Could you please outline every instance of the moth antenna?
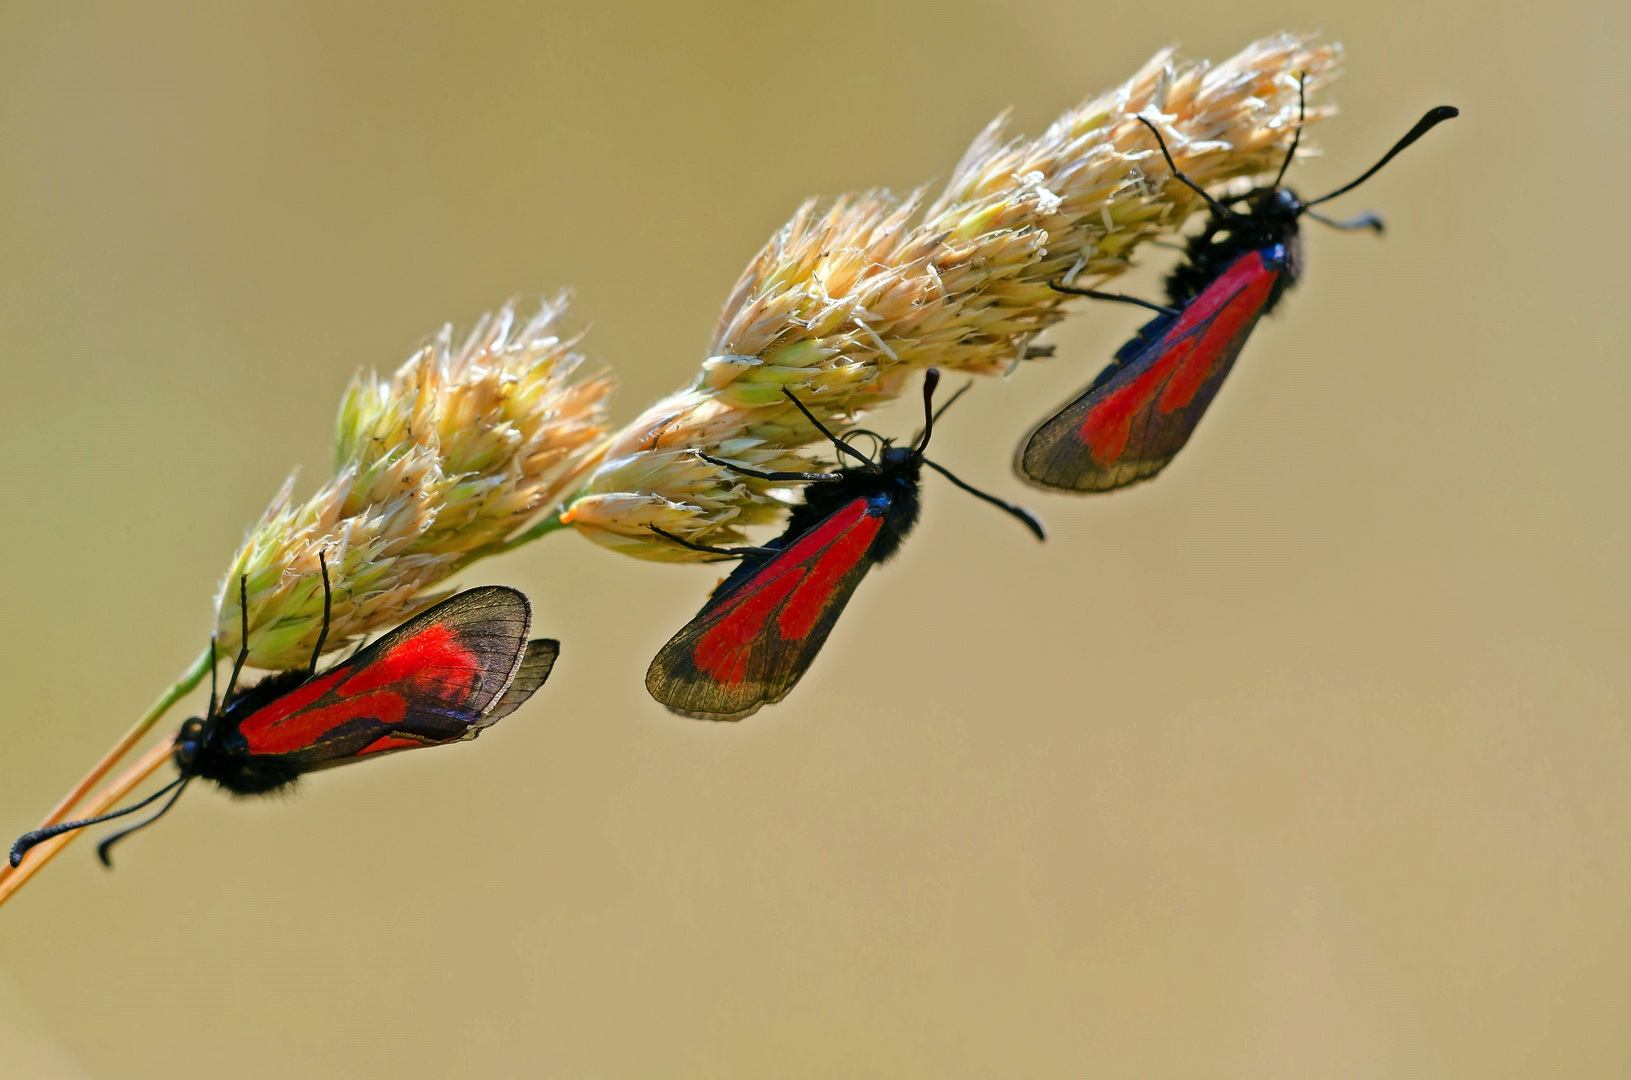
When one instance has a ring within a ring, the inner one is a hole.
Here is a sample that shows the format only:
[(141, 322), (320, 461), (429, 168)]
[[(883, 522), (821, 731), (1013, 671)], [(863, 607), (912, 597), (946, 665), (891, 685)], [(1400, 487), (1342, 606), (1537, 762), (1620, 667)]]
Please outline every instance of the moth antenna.
[[(972, 388), (975, 380), (971, 378), (949, 398), (934, 410), (930, 418), (931, 423), (936, 422), (943, 416), (956, 401)], [(920, 459), (922, 447), (918, 448)]]
[(1046, 531), (1044, 523), (1032, 512), (974, 487), (961, 480), (944, 467), (924, 457), (923, 462), (949, 480), (959, 488), (995, 506), (1018, 519), (1041, 541), (1046, 541)]
[(1370, 178), (1396, 156), (1440, 123), (1459, 115), (1459, 109), (1452, 106), (1439, 106), (1430, 110), (1374, 165), (1353, 181), (1323, 196), (1302, 204), (1305, 209), (1333, 199), (1354, 189)]
[(937, 415), (933, 408), (933, 396), (940, 380), (940, 373), (937, 368), (931, 367), (925, 371), (923, 391), (925, 422), (921, 435), (913, 447), (913, 456), (921, 461), (927, 445), (932, 435), (933, 425)]
[(1286, 172), (1295, 155), (1306, 118), (1305, 77), (1304, 73), (1299, 72), (1297, 76), (1299, 95), (1299, 119), (1290, 148), (1272, 185), (1275, 189), (1280, 186)]
[(322, 626), (309, 666), (308, 679), (316, 675), (318, 662), (330, 628), (331, 612), (331, 588), (324, 553), (320, 551), (319, 558), (324, 590), (324, 606)]
[(106, 868), (113, 869), (109, 853), (113, 845), (131, 834), (147, 827), (163, 817), (176, 803), (193, 777), (189, 775), (181, 778), (180, 785), (163, 807), (151, 816), (137, 824), (124, 829), (102, 840), (97, 846), (97, 857)]
[(791, 390), (784, 387), (783, 392), (813, 425), (835, 445), (840, 452), (848, 453), (858, 459), (872, 472), (882, 472), (881, 468), (871, 459), (840, 438), (826, 427), (797, 397)]
[(1385, 234), (1385, 222), (1378, 214), (1367, 212), (1346, 220), (1338, 220), (1327, 217), (1317, 212), (1304, 210), (1305, 216), (1335, 230), (1346, 231), (1371, 230), (1380, 235)]
[(90, 818), (61, 823), (24, 834), (15, 842), (10, 851), (9, 862), (12, 867), (17, 867), (28, 850), (40, 843), (60, 834), (130, 814), (143, 808), (177, 787), (184, 784), (189, 777), (180, 777), (141, 801), (123, 809)]
[(1151, 121), (1141, 116), (1137, 119), (1146, 126), (1153, 134), (1174, 178), (1187, 186), (1203, 198), (1214, 213), (1231, 218), (1238, 218), (1242, 216), (1221, 203), (1178, 169), (1159, 131)]

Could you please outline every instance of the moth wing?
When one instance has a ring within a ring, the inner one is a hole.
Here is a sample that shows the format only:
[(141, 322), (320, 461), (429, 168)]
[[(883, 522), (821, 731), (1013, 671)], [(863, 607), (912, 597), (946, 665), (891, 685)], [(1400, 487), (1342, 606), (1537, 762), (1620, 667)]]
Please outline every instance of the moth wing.
[(280, 755), (303, 771), (330, 767), (380, 753), (472, 738), (494, 718), (529, 654), (530, 604), (520, 591), (500, 586), (486, 586), (459, 593), (394, 629), (350, 659), (253, 712), (237, 725), (251, 755)]
[(480, 726), (484, 728), (507, 716), (527, 700), (548, 679), (559, 653), (559, 642), (552, 639), (534, 639), (528, 643), (527, 651), (510, 685), (498, 702), (483, 717)]
[(1022, 478), (1039, 487), (1085, 492), (1109, 491), (1152, 477), (1164, 468), (1187, 442), (1224, 381), (1262, 313), (1278, 274), (1255, 250), (1236, 259), (1210, 286), (1186, 305), (1177, 318), (1164, 315), (1150, 323), (1117, 353), (1117, 359), (1081, 395), (1036, 427), (1021, 446), (1015, 466)]
[(875, 562), (868, 556), (891, 501), (885, 494), (850, 501), (743, 576), (733, 588), (721, 588), (703, 609), (661, 649), (648, 668), (646, 686), (653, 697), (676, 713), (702, 719), (737, 721), (785, 697), (810, 666), (858, 584)]

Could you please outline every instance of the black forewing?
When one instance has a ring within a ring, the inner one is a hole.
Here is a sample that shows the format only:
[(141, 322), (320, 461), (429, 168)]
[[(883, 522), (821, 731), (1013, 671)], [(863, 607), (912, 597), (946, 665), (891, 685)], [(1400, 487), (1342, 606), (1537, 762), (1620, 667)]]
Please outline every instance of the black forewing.
[(653, 697), (677, 713), (702, 719), (738, 720), (785, 697), (810, 666), (856, 587), (874, 563), (873, 545), (894, 502), (886, 493), (854, 498), (764, 561), (745, 565), (723, 583), (700, 613), (665, 645), (648, 668), (646, 686)]
[[(1279, 266), (1266, 266), (1262, 254), (1250, 251), (1188, 306), (1179, 320), (1164, 314), (1150, 321), (1117, 352), (1115, 359), (1079, 396), (1036, 427), (1019, 448), (1015, 464), (1021, 477), (1039, 487), (1083, 492), (1109, 491), (1153, 476), (1167, 466), (1187, 442), (1233, 366), (1273, 293)], [(1181, 404), (1169, 407), (1165, 397), (1174, 386), (1181, 388)]]
[(489, 585), (457, 594), (391, 631), (352, 658), (240, 718), (227, 714), (236, 729), (233, 751), (254, 757), (275, 756), (303, 771), (325, 768), (379, 753), (470, 738), (489, 723), (523, 665), (531, 619), (529, 602), (518, 590)]

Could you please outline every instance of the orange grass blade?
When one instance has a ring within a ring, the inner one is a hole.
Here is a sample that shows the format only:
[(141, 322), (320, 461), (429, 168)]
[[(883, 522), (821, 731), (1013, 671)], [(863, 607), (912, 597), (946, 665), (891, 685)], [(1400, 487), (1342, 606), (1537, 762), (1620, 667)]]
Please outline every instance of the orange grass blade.
[(50, 814), (38, 827), (45, 828), (67, 819), (73, 809), (118, 762), (143, 738), (170, 707), (194, 688), (208, 671), (210, 652), (205, 650), (175, 684), (169, 688), (52, 810)]
[[(112, 783), (94, 796), (83, 807), (82, 816), (93, 817), (109, 810), (169, 759), (173, 741), (173, 737), (161, 740)], [(0, 906), (4, 903), (63, 848), (81, 835), (84, 829), (61, 834), (39, 844), (26, 853), (21, 864), (0, 879)]]

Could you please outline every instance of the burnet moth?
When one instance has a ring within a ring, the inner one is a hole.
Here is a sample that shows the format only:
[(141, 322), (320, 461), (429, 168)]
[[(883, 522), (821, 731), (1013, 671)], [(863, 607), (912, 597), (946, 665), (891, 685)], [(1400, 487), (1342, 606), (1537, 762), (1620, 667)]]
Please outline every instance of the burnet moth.
[(159, 791), (130, 807), (89, 819), (66, 822), (25, 834), (11, 847), (10, 864), (15, 868), (30, 847), (55, 835), (132, 813), (169, 794), (164, 806), (151, 817), (100, 842), (97, 856), (108, 866), (110, 846), (168, 812), (193, 779), (202, 777), (237, 796), (262, 795), (289, 789), (300, 775), (412, 748), (469, 740), (525, 702), (546, 681), (560, 649), (557, 640), (528, 639), (532, 615), (527, 597), (515, 589), (491, 585), (463, 591), (421, 613), (319, 675), (316, 669), (328, 631), (332, 597), (324, 558), (320, 555), (324, 587), (324, 622), (308, 668), (273, 674), (246, 688), (236, 686), (249, 651), (246, 578), (239, 581), (244, 640), (223, 696), (217, 701), (212, 663), (210, 704), (204, 716), (185, 720), (175, 738), (172, 757), (180, 775)]
[(1036, 427), (1017, 450), (1016, 471), (1035, 486), (1079, 492), (1108, 491), (1153, 477), (1180, 452), (1218, 391), (1260, 317), (1272, 310), (1303, 269), (1300, 219), (1305, 216), (1339, 230), (1383, 229), (1382, 219), (1371, 213), (1344, 222), (1327, 218), (1311, 209), (1359, 186), (1434, 126), (1459, 114), (1455, 107), (1441, 106), (1431, 110), (1372, 167), (1355, 180), (1319, 198), (1305, 201), (1280, 184), (1300, 139), (1303, 115), (1275, 182), (1220, 202), (1178, 170), (1160, 133), (1148, 119), (1139, 118), (1154, 135), (1173, 177), (1200, 194), (1210, 209), (1203, 231), (1187, 241), (1184, 261), (1166, 278), (1167, 304), (1055, 282), (1056, 291), (1138, 305), (1159, 313), (1115, 353), (1113, 360), (1079, 396)]
[(1043, 524), (1030, 512), (972, 487), (924, 456), (936, 420), (962, 391), (936, 411), (932, 401), (939, 379), (938, 370), (928, 369), (924, 384), (925, 427), (913, 446), (900, 448), (873, 432), (857, 431), (879, 442), (876, 461), (827, 429), (791, 391), (784, 391), (798, 409), (835, 445), (841, 463), (845, 454), (861, 463), (832, 473), (765, 472), (703, 454), (704, 460), (762, 480), (807, 480), (803, 502), (793, 508), (785, 533), (761, 547), (721, 548), (695, 544), (654, 527), (654, 531), (683, 546), (743, 560), (721, 583), (698, 614), (660, 650), (648, 669), (646, 687), (654, 698), (677, 713), (701, 719), (736, 721), (786, 697), (811, 664), (857, 586), (872, 567), (892, 557), (919, 517), (920, 467), (927, 465), (962, 489), (1016, 517), (1040, 539), (1046, 539)]

